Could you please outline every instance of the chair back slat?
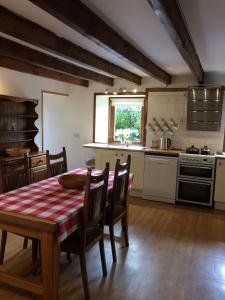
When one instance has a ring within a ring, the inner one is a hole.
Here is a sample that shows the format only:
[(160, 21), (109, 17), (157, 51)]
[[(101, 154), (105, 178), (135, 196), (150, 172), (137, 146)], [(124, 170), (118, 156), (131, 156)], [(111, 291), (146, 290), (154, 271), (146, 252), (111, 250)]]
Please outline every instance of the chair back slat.
[(50, 154), (48, 149), (46, 152), (46, 156), (47, 170), (48, 177), (53, 177), (64, 173), (67, 172), (67, 163), (66, 152), (65, 147), (63, 147), (63, 151), (61, 153), (55, 154)]
[(126, 189), (126, 184), (127, 172), (125, 171), (126, 172), (122, 171), (124, 172), (119, 173), (117, 178), (117, 182), (115, 190), (115, 198), (114, 200), (115, 204), (126, 206), (124, 204), (124, 202), (126, 195), (125, 191)]
[(87, 177), (87, 181), (85, 187), (85, 195), (83, 211), (82, 234), (82, 241), (84, 247), (85, 245), (86, 237), (86, 233), (89, 228), (100, 227), (103, 233), (104, 223), (104, 217), (106, 201), (107, 193), (108, 182), (109, 170), (109, 163), (106, 163), (105, 170), (101, 174), (96, 176), (91, 174), (91, 170), (88, 171)]
[(127, 207), (127, 199), (129, 183), (130, 167), (131, 161), (131, 157), (132, 156), (128, 155), (127, 162), (122, 164), (120, 164), (120, 159), (117, 159), (115, 170), (114, 182), (113, 187), (113, 192), (112, 192), (110, 205), (112, 210), (112, 216), (113, 218), (114, 209), (115, 205), (120, 205), (126, 207)]
[(2, 160), (1, 165), (1, 179), (2, 183), (1, 184), (3, 193), (22, 187), (30, 184), (30, 180), (28, 162), (28, 158), (26, 154), (23, 158), (6, 161)]

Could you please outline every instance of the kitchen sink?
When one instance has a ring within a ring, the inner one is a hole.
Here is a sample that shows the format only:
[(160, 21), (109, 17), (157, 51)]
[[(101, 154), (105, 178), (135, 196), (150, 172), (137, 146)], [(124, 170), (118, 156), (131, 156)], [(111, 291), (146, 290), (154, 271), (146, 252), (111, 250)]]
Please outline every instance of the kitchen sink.
[(117, 144), (108, 144), (108, 147), (113, 148), (128, 149), (132, 149), (130, 150), (135, 149), (145, 150), (143, 149), (147, 148), (143, 146), (130, 144), (131, 145)]

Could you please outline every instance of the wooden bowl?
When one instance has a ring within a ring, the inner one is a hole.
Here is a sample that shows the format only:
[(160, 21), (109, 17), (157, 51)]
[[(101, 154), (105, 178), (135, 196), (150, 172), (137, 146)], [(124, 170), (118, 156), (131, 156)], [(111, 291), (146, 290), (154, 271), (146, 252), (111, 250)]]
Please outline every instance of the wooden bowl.
[(85, 185), (87, 177), (86, 175), (74, 174), (66, 174), (59, 177), (58, 180), (60, 184), (61, 185), (66, 189), (77, 189), (81, 188)]
[(29, 154), (30, 150), (29, 148), (8, 148), (5, 150), (7, 155), (11, 157), (25, 156), (23, 155), (25, 154)]

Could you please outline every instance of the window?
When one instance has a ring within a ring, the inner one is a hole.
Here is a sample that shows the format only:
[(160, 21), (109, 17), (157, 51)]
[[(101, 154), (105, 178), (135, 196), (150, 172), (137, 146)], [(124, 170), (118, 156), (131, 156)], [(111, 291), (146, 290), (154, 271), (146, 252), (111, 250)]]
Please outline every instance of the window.
[(145, 104), (144, 98), (110, 98), (109, 105), (109, 111), (110, 115), (109, 120), (109, 135), (108, 142), (119, 142), (123, 143), (127, 141), (131, 141), (133, 143), (137, 143), (144, 144), (145, 122), (144, 104)]

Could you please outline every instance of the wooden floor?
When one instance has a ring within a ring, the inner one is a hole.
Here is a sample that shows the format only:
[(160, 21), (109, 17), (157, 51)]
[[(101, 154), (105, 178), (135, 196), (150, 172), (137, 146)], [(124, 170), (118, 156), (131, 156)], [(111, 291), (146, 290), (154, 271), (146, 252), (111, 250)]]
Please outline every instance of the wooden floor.
[[(131, 199), (130, 212), (130, 245), (129, 249), (123, 248), (120, 237), (117, 244), (118, 262), (113, 265), (110, 246), (108, 238), (105, 243), (107, 259), (108, 275), (106, 279), (102, 278), (100, 259), (97, 245), (88, 254), (88, 270), (90, 287), (92, 299), (107, 300), (184, 300), (219, 300), (225, 299), (225, 214), (207, 209), (202, 209), (183, 206), (177, 206), (155, 203), (135, 198)], [(71, 265), (67, 263), (63, 255), (61, 261), (60, 294), (60, 300), (83, 299), (83, 293), (78, 258), (74, 257)], [(22, 268), (26, 266), (31, 259), (30, 249), (21, 251), (22, 239), (11, 234), (8, 242), (6, 263), (11, 269), (13, 265), (19, 274)], [(0, 300), (40, 299), (42, 298), (0, 285)], [(117, 235), (120, 236), (120, 227), (117, 227)], [(9, 257), (16, 252), (16, 258)], [(34, 280), (39, 280), (37, 275)]]

